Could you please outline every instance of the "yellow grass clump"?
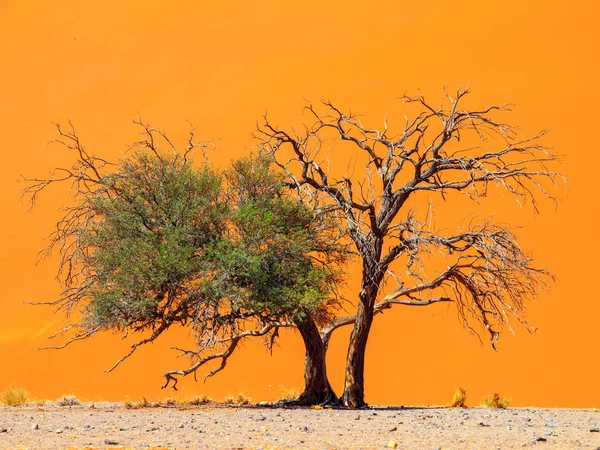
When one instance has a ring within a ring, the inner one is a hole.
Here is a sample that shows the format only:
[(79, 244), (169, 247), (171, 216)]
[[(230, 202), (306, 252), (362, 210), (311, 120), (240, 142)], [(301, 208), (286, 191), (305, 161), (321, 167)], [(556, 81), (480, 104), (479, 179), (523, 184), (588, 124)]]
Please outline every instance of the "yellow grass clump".
[(482, 400), (482, 406), (490, 408), (499, 408), (503, 409), (507, 407), (510, 403), (509, 399), (502, 398), (498, 393), (494, 393), (493, 395), (484, 397)]
[(251, 399), (249, 397), (245, 396), (243, 392), (239, 392), (241, 393), (238, 393), (237, 397), (232, 395), (226, 396), (223, 401), (224, 405), (229, 406), (243, 406), (248, 405), (251, 403)]
[(213, 402), (211, 401), (213, 400), (206, 396), (197, 396), (189, 400), (188, 404), (191, 406), (201, 406)]
[(14, 407), (26, 405), (28, 400), (28, 395), (26, 391), (22, 388), (15, 385), (15, 383), (13, 383), (0, 394), (0, 401), (7, 406), (12, 406)]
[(76, 396), (72, 395), (64, 395), (62, 396), (56, 400), (56, 402), (59, 406), (66, 407), (70, 407), (82, 405), (80, 401)]
[(176, 406), (177, 402), (178, 401), (174, 398), (165, 398), (162, 403), (163, 406), (171, 407)]
[(282, 387), (281, 390), (281, 399), (284, 400), (293, 400), (298, 398), (300, 394), (297, 389), (293, 388), (288, 388)]
[(465, 389), (461, 387), (459, 387), (455, 392), (454, 394), (451, 402), (448, 406), (453, 408), (462, 407), (466, 407), (466, 405), (467, 393)]

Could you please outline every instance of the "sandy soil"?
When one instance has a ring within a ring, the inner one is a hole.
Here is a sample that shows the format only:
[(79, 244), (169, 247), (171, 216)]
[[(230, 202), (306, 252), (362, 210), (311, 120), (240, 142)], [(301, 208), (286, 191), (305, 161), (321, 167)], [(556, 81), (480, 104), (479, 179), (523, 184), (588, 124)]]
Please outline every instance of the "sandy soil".
[(88, 406), (69, 408), (52, 407), (34, 408), (0, 408), (0, 449), (128, 448), (141, 449), (160, 447), (179, 449), (212, 448), (317, 448), (322, 449), (345, 448), (393, 448), (395, 443), (399, 449), (496, 449), (532, 447), (561, 449), (582, 447), (600, 449), (600, 410), (536, 409), (517, 409), (498, 410), (479, 408), (457, 409), (433, 408), (380, 408), (357, 410), (326, 409), (322, 410), (304, 409), (237, 408), (211, 407), (193, 409), (155, 408), (128, 410), (119, 405), (106, 405), (91, 410)]

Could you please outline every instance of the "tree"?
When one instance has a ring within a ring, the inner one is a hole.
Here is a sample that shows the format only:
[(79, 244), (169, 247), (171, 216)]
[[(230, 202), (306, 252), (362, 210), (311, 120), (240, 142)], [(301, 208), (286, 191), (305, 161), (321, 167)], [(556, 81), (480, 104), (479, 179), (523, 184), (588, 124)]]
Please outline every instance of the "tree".
[[(531, 257), (520, 248), (512, 230), (488, 220), (478, 223), (472, 220), (454, 234), (446, 234), (434, 229), (428, 213), (419, 221), (409, 202), (419, 197), (438, 195), (443, 201), (452, 201), (454, 192), (464, 194), (477, 201), (482, 200), (493, 185), (509, 193), (520, 202), (530, 201), (537, 213), (536, 195), (551, 197), (547, 190), (560, 175), (549, 170), (546, 164), (556, 162), (558, 158), (538, 142), (546, 134), (545, 130), (532, 137), (520, 138), (512, 126), (501, 122), (495, 117), (501, 112), (510, 110), (509, 105), (474, 109), (462, 108), (468, 90), (458, 90), (454, 98), (446, 93), (446, 106), (434, 107), (422, 97), (402, 97), (405, 103), (418, 105), (421, 111), (394, 136), (388, 129), (386, 118), (382, 129), (366, 127), (357, 115), (343, 112), (330, 102), (323, 102), (323, 111), (310, 105), (306, 108), (313, 121), (291, 132), (273, 125), (266, 116), (256, 132), (262, 147), (273, 156), (301, 197), (314, 199), (342, 216), (346, 228), (361, 262), (361, 287), (357, 297), (355, 315), (336, 319), (320, 332), (326, 342), (334, 329), (352, 324), (346, 364), (344, 391), (340, 400), (343, 405), (357, 407), (364, 405), (364, 370), (366, 346), (374, 315), (396, 304), (422, 306), (445, 302), (454, 302), (465, 327), (478, 334), (472, 323), (480, 323), (489, 335), (491, 344), (494, 349), (502, 326), (509, 326), (509, 316), (528, 326), (523, 315), (526, 300), (545, 288), (548, 272), (531, 266)], [(425, 256), (433, 252), (447, 259), (449, 265), (431, 275), (427, 273)], [(342, 140), (333, 158), (323, 150), (334, 139)], [(357, 161), (340, 162), (340, 156), (358, 150)], [(364, 162), (364, 172), (357, 175), (352, 167)], [(384, 290), (388, 282), (397, 282), (397, 288)], [(347, 162), (350, 171), (342, 173)], [(332, 159), (339, 165), (330, 167)]]
[[(197, 349), (178, 349), (193, 362), (187, 369), (166, 372), (164, 386), (176, 388), (178, 376), (196, 375), (197, 370), (211, 362), (219, 362), (205, 377), (209, 377), (222, 370), (242, 339), (262, 336), (270, 349), (281, 327), (297, 327), (306, 343), (305, 389), (298, 401), (303, 404), (325, 401), (333, 395), (327, 376), (323, 348), (312, 344), (317, 326), (327, 321), (339, 302), (336, 292), (347, 254), (336, 224), (289, 196), (281, 175), (276, 174), (271, 158), (261, 153), (237, 161), (223, 174), (206, 162), (197, 167), (191, 157), (192, 149), (207, 145), (196, 141), (192, 130), (185, 152), (179, 153), (163, 132), (137, 121), (143, 127), (144, 139), (134, 144), (127, 157), (116, 164), (90, 154), (82, 145), (72, 125), (67, 132), (58, 126), (61, 144), (76, 152), (78, 158), (72, 168), (57, 168), (47, 179), (29, 179), (25, 192), (34, 203), (40, 192), (55, 183), (71, 183), (75, 204), (67, 209), (51, 237), (45, 255), (57, 250), (59, 257), (59, 275), (63, 288), (61, 296), (51, 303), (75, 320), (62, 331), (73, 333), (61, 348), (104, 331), (145, 334), (109, 371), (114, 369), (144, 344), (152, 342), (173, 326), (188, 326), (193, 332)], [(169, 152), (160, 149), (161, 141), (169, 146)]]

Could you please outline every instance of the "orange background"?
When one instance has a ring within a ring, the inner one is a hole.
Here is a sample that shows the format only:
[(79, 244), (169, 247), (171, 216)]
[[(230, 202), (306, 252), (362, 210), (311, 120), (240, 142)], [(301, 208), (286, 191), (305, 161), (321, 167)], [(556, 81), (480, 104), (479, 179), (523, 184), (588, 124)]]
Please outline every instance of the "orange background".
[[(88, 150), (115, 160), (138, 133), (130, 121), (139, 112), (143, 119), (164, 129), (181, 144), (192, 121), (202, 138), (219, 138), (213, 158), (220, 165), (247, 151), (255, 121), (267, 110), (274, 122), (284, 125), (300, 122), (303, 102), (328, 98), (379, 123), (385, 113), (402, 120), (402, 105), (394, 98), (421, 89), (435, 104), (442, 96), (441, 87), (471, 86), (473, 104), (514, 102), (519, 108), (507, 118), (529, 134), (548, 126), (553, 130), (544, 142), (566, 156), (560, 170), (569, 177), (568, 191), (560, 191), (561, 207), (544, 202), (541, 217), (505, 198), (494, 210), (498, 219), (526, 227), (518, 232), (524, 247), (533, 251), (537, 264), (553, 271), (560, 281), (528, 308), (528, 319), (540, 329), (535, 336), (516, 326), (517, 335), (503, 334), (498, 354), (469, 334), (459, 325), (453, 306), (393, 310), (377, 318), (368, 348), (366, 375), (367, 401), (374, 404), (446, 404), (457, 385), (466, 387), (473, 405), (485, 394), (496, 392), (513, 399), (513, 405), (600, 407), (597, 317), (600, 311), (596, 286), (600, 247), (597, 198), (598, 56), (598, 1), (380, 1), (376, 2), (320, 1), (185, 1), (26, 2), (5, 0), (0, 3), (0, 38), (3, 64), (0, 74), (0, 141), (2, 145), (0, 231), (1, 247), (0, 390), (14, 381), (42, 399), (72, 393), (84, 399), (160, 398), (172, 393), (159, 390), (164, 370), (186, 366), (168, 347), (187, 337), (183, 331), (144, 349), (109, 376), (103, 373), (128, 347), (119, 337), (108, 335), (58, 351), (36, 351), (64, 320), (49, 308), (24, 305), (25, 301), (53, 300), (57, 293), (54, 259), (35, 267), (35, 255), (59, 216), (58, 207), (69, 200), (66, 188), (45, 194), (31, 214), (19, 199), (21, 186), (14, 182), (19, 175), (42, 176), (55, 166), (73, 161), (64, 149), (46, 144), (56, 135), (51, 123), (72, 118)], [(185, 379), (181, 395), (207, 394), (217, 398), (242, 391), (257, 400), (277, 398), (282, 387), (301, 387), (303, 354), (299, 337), (287, 333), (270, 357), (257, 342), (249, 342), (222, 373), (204, 384)], [(330, 378), (340, 393), (348, 329), (333, 337), (329, 358)]]

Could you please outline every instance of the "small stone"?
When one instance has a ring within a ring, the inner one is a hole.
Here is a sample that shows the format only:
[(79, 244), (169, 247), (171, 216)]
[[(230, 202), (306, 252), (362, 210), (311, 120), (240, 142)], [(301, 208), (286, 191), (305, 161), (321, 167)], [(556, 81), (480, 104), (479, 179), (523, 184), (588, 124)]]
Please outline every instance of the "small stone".
[(39, 428), (39, 424), (35, 423), (37, 424), (32, 425), (31, 429), (32, 428), (34, 430), (39, 430), (40, 426)]
[(358, 415), (354, 417), (354, 420), (360, 420), (360, 415)]
[(390, 427), (389, 432), (391, 432), (397, 431), (397, 426), (395, 426), (391, 428)]
[(0, 433), (7, 433), (8, 431), (8, 429), (6, 428), (0, 428)]
[(113, 440), (109, 439), (105, 439), (104, 442), (107, 445), (119, 445), (120, 443), (120, 442)]
[(266, 417), (264, 416), (259, 416), (254, 420), (261, 421), (265, 421), (266, 419)]
[(184, 424), (182, 423), (181, 423), (177, 425), (177, 428), (184, 428)]
[(393, 440), (390, 440), (387, 445), (388, 448), (396, 449), (398, 446), (397, 442)]
[(307, 432), (309, 431), (308, 428), (309, 427), (303, 426), (301, 427), (299, 427), (299, 431), (303, 432)]
[(538, 442), (546, 442), (547, 440), (547, 439), (543, 437), (539, 437), (535, 440)]
[(63, 433), (63, 430), (59, 428), (53, 431), (58, 434), (59, 434)]
[(491, 425), (486, 424), (482, 422), (481, 423), (480, 421), (479, 426), (484, 427), (488, 427)]
[(130, 428), (126, 426), (122, 427), (118, 430), (123, 431), (128, 431)]
[(553, 422), (553, 419), (550, 417), (546, 417), (545, 420), (546, 422), (551, 423)]
[(546, 436), (551, 436), (552, 435), (552, 431), (548, 431), (546, 432), (545, 433)]
[(599, 433), (600, 432), (600, 428), (592, 428), (591, 427), (590, 432), (596, 433)]

